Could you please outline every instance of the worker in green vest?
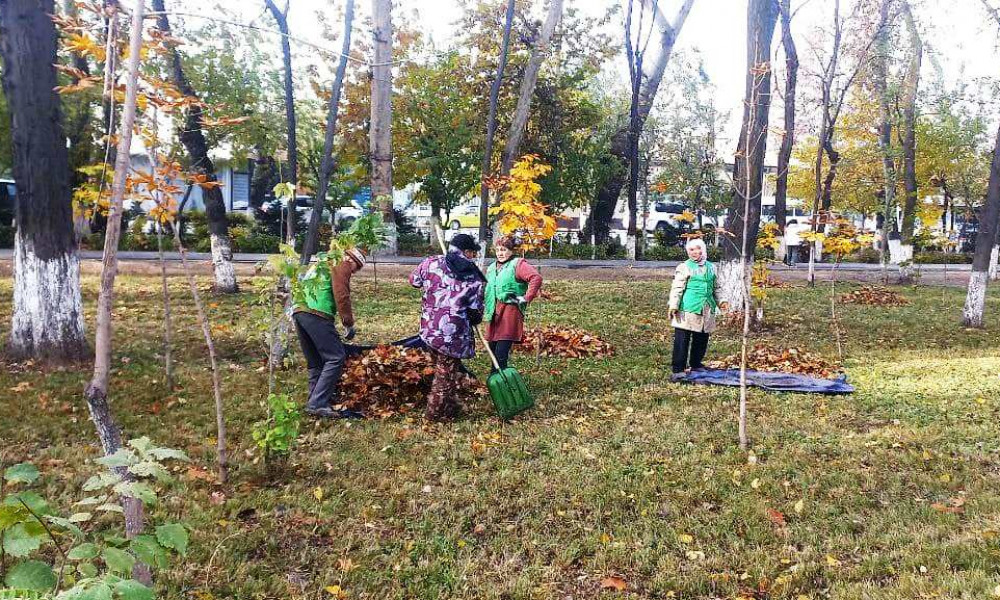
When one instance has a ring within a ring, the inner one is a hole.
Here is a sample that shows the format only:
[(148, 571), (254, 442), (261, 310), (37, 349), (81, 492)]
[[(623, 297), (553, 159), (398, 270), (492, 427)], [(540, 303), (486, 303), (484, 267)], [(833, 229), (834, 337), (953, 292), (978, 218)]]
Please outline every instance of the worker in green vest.
[(522, 258), (515, 256), (517, 241), (511, 236), (502, 236), (494, 244), (494, 250), (497, 260), (486, 271), (487, 282), (485, 292), (483, 321), (486, 325), (486, 339), (501, 369), (507, 368), (509, 357), (513, 344), (522, 343), (524, 336), (524, 314), (527, 307), (540, 293), (543, 282), (538, 270)]
[(716, 328), (715, 313), (719, 310), (728, 311), (728, 303), (718, 301), (718, 281), (714, 264), (707, 260), (707, 249), (703, 239), (690, 239), (685, 246), (689, 259), (676, 268), (669, 298), (669, 316), (674, 332), (671, 381), (681, 380), (688, 369), (702, 369), (710, 334)]
[(353, 248), (346, 251), (343, 260), (335, 264), (322, 252), (317, 259), (298, 280), (303, 300), (296, 304), (293, 310), (293, 318), (308, 368), (309, 380), (309, 398), (304, 411), (311, 416), (321, 418), (338, 418), (347, 414), (331, 408), (339, 396), (339, 384), (346, 356), (346, 352), (335, 322), (338, 316), (345, 330), (344, 339), (350, 341), (355, 336), (354, 319), (351, 301), (350, 281), (353, 274), (361, 269), (366, 262), (364, 254), (359, 249)]

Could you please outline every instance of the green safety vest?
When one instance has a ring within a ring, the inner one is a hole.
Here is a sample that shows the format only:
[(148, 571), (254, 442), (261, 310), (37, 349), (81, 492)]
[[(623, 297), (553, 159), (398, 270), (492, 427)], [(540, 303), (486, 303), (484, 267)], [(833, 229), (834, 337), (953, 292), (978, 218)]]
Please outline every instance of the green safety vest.
[(714, 294), (716, 275), (713, 264), (706, 261), (703, 268), (696, 262), (689, 259), (685, 263), (690, 273), (681, 301), (680, 311), (701, 314), (707, 303), (714, 311), (718, 306)]
[(326, 257), (320, 256), (316, 263), (311, 265), (304, 274), (299, 277), (299, 283), (305, 303), (304, 308), (327, 315), (332, 318), (337, 312), (336, 305), (332, 290), (330, 261)]
[(497, 301), (504, 302), (510, 295), (519, 296), (525, 296), (529, 285), (525, 282), (519, 282), (516, 278), (516, 267), (521, 258), (513, 258), (501, 266), (496, 262), (489, 267), (486, 274), (487, 280), (485, 291), (485, 300), (484, 323), (490, 323), (493, 317)]

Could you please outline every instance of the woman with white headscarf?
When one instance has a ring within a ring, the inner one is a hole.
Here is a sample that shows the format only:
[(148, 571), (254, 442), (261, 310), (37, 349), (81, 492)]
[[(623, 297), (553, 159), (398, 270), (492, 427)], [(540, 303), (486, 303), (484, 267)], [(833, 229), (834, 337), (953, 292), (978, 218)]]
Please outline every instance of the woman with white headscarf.
[(728, 309), (728, 303), (718, 301), (719, 284), (714, 265), (707, 260), (707, 249), (703, 240), (694, 238), (686, 243), (688, 259), (676, 268), (669, 298), (669, 316), (674, 333), (671, 380), (680, 380), (687, 369), (701, 369), (708, 345), (709, 335), (716, 328), (715, 311)]

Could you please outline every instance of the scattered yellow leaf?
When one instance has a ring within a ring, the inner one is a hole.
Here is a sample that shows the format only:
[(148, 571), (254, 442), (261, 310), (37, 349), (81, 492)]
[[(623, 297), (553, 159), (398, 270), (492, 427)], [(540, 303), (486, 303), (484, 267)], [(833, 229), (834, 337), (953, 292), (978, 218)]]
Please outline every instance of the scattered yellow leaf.
[(693, 543), (694, 539), (692, 535), (686, 534), (682, 534), (678, 536), (678, 541), (683, 544), (688, 544)]
[(952, 480), (949, 474), (945, 473), (940, 476), (939, 479), (942, 483), (948, 483)]
[(794, 510), (797, 514), (801, 514), (803, 512), (804, 508), (804, 501), (800, 498), (794, 505)]
[(344, 590), (338, 585), (331, 585), (324, 588), (330, 595), (339, 600), (346, 598), (347, 596)]
[(828, 566), (835, 567), (841, 565), (841, 561), (829, 554), (827, 554), (825, 558)]
[(313, 491), (313, 495), (316, 499), (316, 500), (321, 502), (323, 500), (324, 494), (322, 487), (317, 486)]

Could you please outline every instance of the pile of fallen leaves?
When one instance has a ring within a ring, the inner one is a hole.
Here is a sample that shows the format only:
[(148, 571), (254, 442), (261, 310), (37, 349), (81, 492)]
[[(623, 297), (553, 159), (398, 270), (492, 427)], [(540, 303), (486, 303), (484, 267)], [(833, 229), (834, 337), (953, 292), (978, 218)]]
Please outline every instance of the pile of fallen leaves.
[(866, 305), (875, 306), (903, 306), (909, 303), (907, 299), (898, 293), (886, 288), (878, 286), (864, 286), (854, 291), (841, 295), (839, 299), (841, 303)]
[[(425, 350), (404, 348), (397, 346), (380, 345), (357, 356), (349, 357), (346, 361), (340, 387), (342, 401), (339, 407), (364, 412), (367, 416), (386, 417), (422, 409), (426, 404), (426, 398), (432, 383), (434, 372), (432, 355)], [(477, 380), (469, 376), (464, 382), (461, 392), (466, 399), (485, 393), (485, 387)]]
[[(775, 348), (763, 343), (758, 343), (748, 353), (748, 368), (757, 371), (791, 373), (823, 378), (835, 378), (840, 370), (838, 366), (804, 350), (795, 347), (787, 348)], [(741, 362), (741, 356), (737, 353), (716, 361), (706, 362), (707, 366), (714, 369), (739, 369)]]
[(550, 326), (526, 331), (523, 343), (514, 347), (521, 352), (536, 352), (540, 343), (540, 355), (548, 357), (575, 358), (596, 358), (614, 356), (615, 350), (611, 344), (584, 330), (571, 328)]
[(770, 275), (768, 275), (765, 282), (766, 288), (771, 289), (790, 289), (794, 287), (791, 283), (777, 279)]

